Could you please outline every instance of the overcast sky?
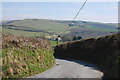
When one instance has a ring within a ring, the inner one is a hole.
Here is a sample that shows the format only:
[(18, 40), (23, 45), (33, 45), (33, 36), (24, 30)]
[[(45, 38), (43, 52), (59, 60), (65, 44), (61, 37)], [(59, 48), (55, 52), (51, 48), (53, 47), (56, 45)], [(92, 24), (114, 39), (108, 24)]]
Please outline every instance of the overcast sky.
[[(12, 20), (19, 19), (32, 18), (45, 19), (49, 19), (66, 20), (72, 20), (78, 11), (81, 7), (83, 3), (84, 2), (3, 2), (2, 5), (2, 11), (3, 15), (2, 16), (3, 20)], [(85, 6), (81, 12), (78, 16), (76, 20), (92, 21), (96, 22), (111, 23), (117, 23), (118, 21), (118, 2), (88, 2)]]

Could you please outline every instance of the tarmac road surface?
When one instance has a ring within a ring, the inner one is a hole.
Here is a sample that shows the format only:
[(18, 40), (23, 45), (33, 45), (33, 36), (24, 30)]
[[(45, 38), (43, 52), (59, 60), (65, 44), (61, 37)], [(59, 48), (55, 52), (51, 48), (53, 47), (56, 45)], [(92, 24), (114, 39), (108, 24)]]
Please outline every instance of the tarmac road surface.
[(95, 69), (95, 67), (92, 67), (88, 64), (83, 62), (77, 61), (79, 62), (73, 61), (62, 59), (56, 59), (56, 66), (55, 66), (48, 70), (37, 75), (29, 77), (30, 78), (102, 78), (103, 74), (103, 73), (98, 70)]

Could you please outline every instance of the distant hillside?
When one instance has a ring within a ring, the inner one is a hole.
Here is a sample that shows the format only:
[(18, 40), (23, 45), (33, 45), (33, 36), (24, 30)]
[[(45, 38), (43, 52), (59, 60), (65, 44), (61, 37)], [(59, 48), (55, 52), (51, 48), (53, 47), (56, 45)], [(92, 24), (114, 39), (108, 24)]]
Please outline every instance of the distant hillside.
[(79, 35), (83, 37), (81, 38), (85, 38), (96, 37), (104, 36), (108, 34), (112, 34), (116, 32), (107, 32), (103, 31), (91, 30), (85, 29), (73, 28), (74, 29), (70, 29), (70, 33), (67, 35)]
[(3, 34), (2, 39), (2, 76), (3, 80), (5, 78), (23, 78), (31, 76), (42, 72), (54, 66), (55, 64), (55, 59), (53, 55), (53, 51), (50, 46), (50, 43), (47, 41), (43, 40), (39, 38), (40, 39), (36, 38), (30, 38), (21, 36), (17, 36), (5, 34)]
[[(25, 35), (24, 36), (29, 33), (31, 34), (31, 33), (35, 35), (40, 35), (44, 34), (45, 36), (48, 35), (46, 36), (58, 35), (65, 34), (74, 33), (72, 32), (77, 33), (76, 29), (78, 29), (80, 33), (82, 33), (84, 31), (88, 36), (84, 36), (86, 35), (84, 34), (76, 34), (82, 36), (85, 38), (97, 36), (91, 33), (97, 33), (98, 36), (105, 35), (110, 33), (114, 33), (118, 32), (117, 25), (118, 24), (108, 23), (110, 24), (106, 23), (91, 22), (83, 21), (71, 21), (59, 20), (55, 20), (39, 19), (25, 19), (23, 20), (17, 20), (7, 21), (3, 21), (3, 32), (12, 33), (13, 35), (16, 31), (17, 32), (19, 33), (15, 33), (20, 36), (19, 31), (22, 35), (24, 33)], [(89, 31), (89, 33), (86, 32)], [(88, 35), (92, 35), (90, 36)]]
[(58, 34), (60, 34), (64, 32), (67, 27), (67, 24), (63, 24), (56, 22), (52, 20), (36, 19), (24, 19), (26, 20), (22, 20), (16, 21), (16, 20), (12, 22), (11, 21), (3, 23), (4, 24), (16, 26), (20, 27), (24, 27), (33, 29), (42, 30), (53, 33)]
[(118, 34), (114, 34), (101, 37), (95, 38), (90, 38), (77, 41), (71, 42), (67, 42), (62, 44), (55, 47), (55, 54), (54, 52), (55, 57), (61, 58), (65, 58), (78, 60), (84, 61), (94, 64), (100, 68), (100, 70), (104, 72), (104, 77), (115, 78), (119, 76), (120, 78), (120, 46), (119, 48), (120, 42), (120, 33)]

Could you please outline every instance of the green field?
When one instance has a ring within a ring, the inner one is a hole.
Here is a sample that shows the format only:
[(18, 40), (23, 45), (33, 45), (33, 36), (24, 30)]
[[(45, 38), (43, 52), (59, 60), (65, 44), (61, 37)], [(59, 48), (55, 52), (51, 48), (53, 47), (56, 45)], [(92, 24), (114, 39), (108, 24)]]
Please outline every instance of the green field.
[(26, 31), (16, 30), (4, 28), (2, 28), (2, 33), (10, 33), (15, 35), (19, 35), (20, 37), (20, 35), (30, 37), (39, 36), (45, 34), (43, 35), (49, 36), (49, 34), (40, 32), (32, 32)]
[[(53, 47), (57, 45), (56, 42), (58, 41), (54, 41), (50, 40), (51, 47), (52, 45)], [(58, 44), (62, 44), (64, 42), (58, 42)]]
[(26, 20), (22, 20), (15, 22), (11, 23), (8, 25), (20, 26), (27, 27), (35, 29), (39, 29), (48, 31), (49, 32), (54, 32), (56, 34), (61, 34), (65, 32), (65, 29), (69, 26), (65, 23), (63, 24), (55, 22), (56, 21), (51, 20), (37, 19), (38, 20), (30, 19), (24, 19)]

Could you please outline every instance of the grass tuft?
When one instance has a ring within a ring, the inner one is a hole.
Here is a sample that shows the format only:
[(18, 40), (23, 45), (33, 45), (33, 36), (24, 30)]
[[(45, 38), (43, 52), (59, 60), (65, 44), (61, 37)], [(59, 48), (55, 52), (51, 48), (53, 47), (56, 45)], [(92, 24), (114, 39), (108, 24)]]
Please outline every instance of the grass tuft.
[(33, 38), (29, 38), (21, 36), (8, 35), (4, 34), (3, 36), (3, 40), (2, 47), (3, 45), (2, 54), (2, 63), (3, 61), (2, 70), (2, 77), (5, 78), (22, 78), (31, 76), (42, 72), (54, 66), (55, 64), (55, 59), (53, 55), (53, 51), (51, 50), (50, 43), (44, 40), (40, 39)]

